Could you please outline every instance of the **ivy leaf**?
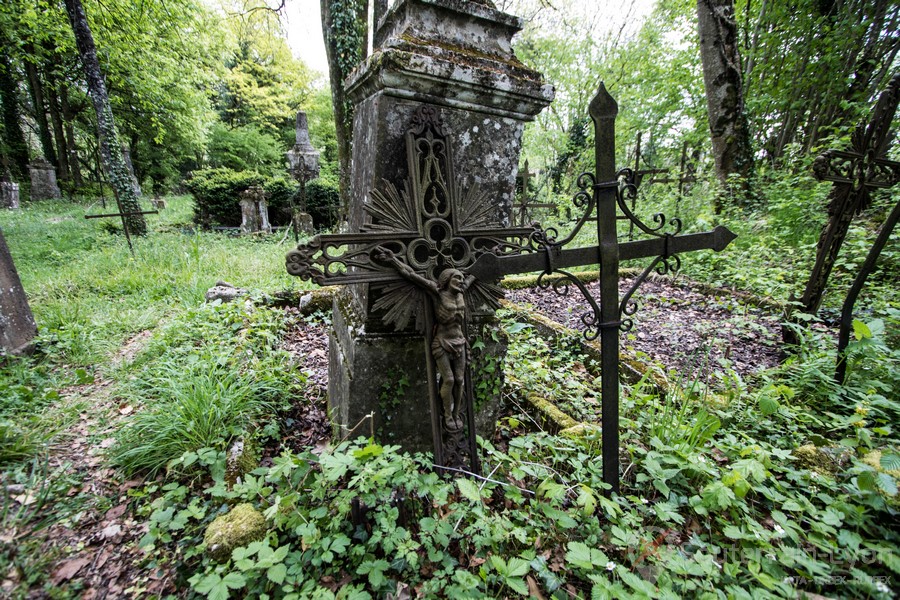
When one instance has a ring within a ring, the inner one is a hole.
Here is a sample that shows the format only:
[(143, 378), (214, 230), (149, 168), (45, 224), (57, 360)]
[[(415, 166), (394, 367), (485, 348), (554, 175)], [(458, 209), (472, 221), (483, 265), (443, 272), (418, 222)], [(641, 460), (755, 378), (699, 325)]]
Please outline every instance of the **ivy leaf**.
[(855, 337), (858, 342), (865, 338), (869, 338), (873, 337), (870, 328), (863, 322), (859, 320), (854, 319), (852, 323), (853, 328)]

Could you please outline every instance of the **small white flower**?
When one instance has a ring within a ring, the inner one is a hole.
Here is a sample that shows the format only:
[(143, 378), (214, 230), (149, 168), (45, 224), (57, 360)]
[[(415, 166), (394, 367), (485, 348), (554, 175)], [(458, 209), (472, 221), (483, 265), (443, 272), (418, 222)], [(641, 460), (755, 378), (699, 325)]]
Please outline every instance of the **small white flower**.
[(698, 462), (703, 463), (707, 462), (705, 456), (701, 455), (698, 458)]
[(818, 472), (813, 470), (813, 471), (810, 472), (810, 476), (813, 480), (814, 479), (818, 478), (819, 475)]
[(640, 498), (641, 503), (646, 505), (647, 504), (650, 502), (647, 499), (642, 497), (643, 498)]
[(790, 576), (783, 578), (783, 583), (791, 585), (793, 585), (795, 581), (794, 577)]
[(606, 565), (606, 569), (609, 571), (613, 571), (615, 569), (616, 565), (613, 561), (608, 561)]
[(877, 581), (875, 585), (876, 589), (880, 592), (886, 594), (891, 594), (891, 588), (887, 584), (882, 581)]
[(776, 558), (774, 554), (772, 553), (767, 553), (766, 556), (767, 559), (774, 561)]
[(785, 531), (783, 527), (777, 524), (774, 526), (774, 530), (777, 536), (779, 536), (779, 537), (784, 535)]

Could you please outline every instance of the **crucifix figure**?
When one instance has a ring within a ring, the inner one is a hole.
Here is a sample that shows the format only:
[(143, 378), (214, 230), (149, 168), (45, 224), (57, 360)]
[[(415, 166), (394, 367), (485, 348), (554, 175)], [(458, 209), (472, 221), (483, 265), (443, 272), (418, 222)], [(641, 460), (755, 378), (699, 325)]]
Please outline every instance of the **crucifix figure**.
[(397, 258), (390, 250), (379, 246), (376, 256), (378, 260), (388, 262), (394, 266), (401, 276), (429, 294), (435, 322), (431, 338), (431, 352), (441, 378), (440, 393), (444, 428), (451, 432), (459, 432), (464, 428), (465, 390), (466, 367), (468, 363), (469, 345), (466, 335), (467, 323), (467, 309), (464, 294), (475, 281), (474, 277), (465, 275), (457, 269), (451, 268), (443, 270), (436, 281), (423, 277)]

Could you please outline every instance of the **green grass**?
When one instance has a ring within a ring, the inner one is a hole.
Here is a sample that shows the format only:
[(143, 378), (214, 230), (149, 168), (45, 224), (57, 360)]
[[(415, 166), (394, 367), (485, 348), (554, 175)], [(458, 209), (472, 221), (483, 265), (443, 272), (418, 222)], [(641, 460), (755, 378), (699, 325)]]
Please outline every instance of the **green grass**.
[(298, 287), (302, 282), (285, 274), (283, 257), (291, 245), (286, 241), (279, 246), (280, 236), (236, 238), (217, 233), (195, 232), (190, 223), (190, 196), (169, 197), (169, 207), (157, 215), (147, 215), (151, 234), (134, 240), (135, 256), (131, 255), (123, 235), (107, 232), (115, 220), (85, 220), (82, 216), (102, 210), (99, 206), (74, 204), (61, 201), (28, 204), (21, 211), (5, 211), (0, 217), (0, 223), (31, 304), (42, 337), (61, 355), (59, 361), (88, 366), (102, 365), (130, 334), (155, 327), (164, 317), (201, 303), (206, 290), (221, 279), (251, 290), (273, 291)]

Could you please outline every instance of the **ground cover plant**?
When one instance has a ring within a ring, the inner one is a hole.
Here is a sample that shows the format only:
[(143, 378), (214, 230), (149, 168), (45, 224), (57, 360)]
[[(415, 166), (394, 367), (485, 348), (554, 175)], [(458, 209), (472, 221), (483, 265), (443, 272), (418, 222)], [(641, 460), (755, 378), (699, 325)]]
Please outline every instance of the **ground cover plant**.
[[(59, 273), (60, 258), (45, 249), (46, 232), (24, 211), (3, 224), (15, 252), (42, 331), (37, 356), (4, 365), (4, 530), (21, 548), (2, 563), (11, 596), (20, 597), (42, 588), (59, 597), (76, 596), (89, 579), (60, 580), (55, 573), (86, 548), (42, 546), (40, 535), (62, 520), (78, 528), (79, 514), (109, 508), (109, 501), (75, 492), (93, 476), (52, 458), (87, 401), (69, 398), (71, 388), (107, 378), (118, 417), (102, 455), (122, 480), (146, 481), (125, 491), (128, 514), (148, 529), (131, 537), (139, 590), (181, 590), (196, 597), (379, 597), (385, 594), (576, 597), (791, 596), (800, 591), (843, 597), (891, 597), (897, 572), (897, 533), (889, 526), (897, 512), (898, 353), (896, 346), (897, 309), (884, 305), (856, 324), (849, 385), (841, 389), (831, 382), (832, 339), (804, 328), (802, 346), (786, 363), (731, 394), (709, 393), (688, 380), (671, 380), (672, 388), (658, 391), (645, 382), (628, 386), (623, 396), (623, 492), (606, 499), (599, 471), (599, 434), (589, 427), (570, 437), (541, 431), (530, 414), (519, 410), (522, 390), (537, 390), (580, 422), (596, 420), (597, 381), (590, 361), (566, 340), (550, 346), (527, 325), (509, 316), (508, 407), (495, 439), (482, 441), (484, 479), (445, 479), (432, 472), (428, 455), (409, 456), (365, 438), (315, 451), (279, 449), (283, 408), (309, 384), (278, 344), (289, 322), (260, 295), (245, 302), (203, 304), (201, 299), (219, 267), (238, 284), (270, 289), (283, 287), (278, 240), (252, 241), (182, 230), (191, 221), (188, 199), (172, 198), (154, 239), (139, 240), (133, 260), (120, 238), (98, 224), (79, 220), (80, 205), (34, 206), (34, 216), (59, 228), (60, 239), (71, 239), (67, 279)], [(238, 505), (259, 515), (257, 537), (223, 555), (204, 542), (208, 525)], [(229, 468), (227, 453), (237, 439), (252, 449), (238, 477)], [(122, 322), (104, 308), (115, 292), (120, 312), (146, 311), (145, 320)], [(122, 340), (146, 330), (141, 345), (121, 355)], [(64, 322), (55, 307), (64, 288), (71, 307)], [(154, 587), (147, 573), (165, 573), (165, 586)], [(103, 275), (114, 260), (123, 261), (122, 271)], [(91, 333), (75, 344), (71, 330)], [(162, 283), (153, 280), (166, 267), (171, 269)], [(257, 256), (271, 251), (274, 266)]]

